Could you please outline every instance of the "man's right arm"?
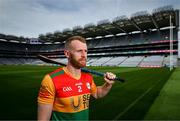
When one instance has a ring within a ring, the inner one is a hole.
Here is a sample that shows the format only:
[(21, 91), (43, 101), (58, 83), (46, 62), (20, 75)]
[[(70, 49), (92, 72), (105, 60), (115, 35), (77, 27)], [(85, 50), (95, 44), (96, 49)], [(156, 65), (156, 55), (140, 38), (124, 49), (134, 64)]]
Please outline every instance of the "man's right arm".
[(55, 89), (52, 81), (49, 75), (46, 75), (42, 81), (41, 86), (39, 91), (38, 100), (38, 107), (37, 114), (38, 112), (37, 117), (38, 121), (48, 121), (50, 120), (53, 107), (54, 98), (55, 94)]
[(38, 103), (38, 121), (49, 121), (50, 120), (52, 111), (53, 105), (49, 104), (42, 104)]
[(105, 73), (104, 78), (105, 82), (104, 85), (100, 86), (97, 87), (97, 91), (94, 93), (92, 93), (92, 96), (97, 99), (97, 98), (101, 98), (108, 94), (108, 93), (112, 87), (112, 85), (113, 85), (115, 81), (111, 81), (114, 80), (116, 77), (116, 75), (110, 72), (106, 72), (108, 73)]

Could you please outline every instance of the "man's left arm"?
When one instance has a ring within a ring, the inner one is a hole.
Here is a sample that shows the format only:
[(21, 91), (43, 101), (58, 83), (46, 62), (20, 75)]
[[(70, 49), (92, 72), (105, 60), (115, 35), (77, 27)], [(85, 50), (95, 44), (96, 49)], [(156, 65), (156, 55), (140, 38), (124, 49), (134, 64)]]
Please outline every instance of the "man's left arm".
[(97, 99), (97, 98), (101, 98), (107, 95), (110, 90), (111, 90), (112, 86), (113, 85), (115, 81), (113, 81), (116, 77), (116, 75), (110, 72), (106, 72), (108, 73), (105, 73), (104, 78), (105, 82), (102, 86), (98, 86), (97, 89), (96, 93), (92, 94), (93, 97)]

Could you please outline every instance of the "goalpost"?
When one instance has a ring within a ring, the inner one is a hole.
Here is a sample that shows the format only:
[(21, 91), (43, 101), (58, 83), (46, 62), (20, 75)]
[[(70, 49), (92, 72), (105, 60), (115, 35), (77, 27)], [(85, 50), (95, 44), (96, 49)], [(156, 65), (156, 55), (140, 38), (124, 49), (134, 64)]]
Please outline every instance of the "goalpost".
[(173, 64), (174, 66), (173, 59), (173, 27), (172, 18), (170, 14), (170, 22), (169, 20), (170, 24), (170, 38), (169, 36), (170, 40), (170, 52), (169, 50), (170, 54), (170, 67), (169, 65), (170, 68), (170, 72), (173, 68)]

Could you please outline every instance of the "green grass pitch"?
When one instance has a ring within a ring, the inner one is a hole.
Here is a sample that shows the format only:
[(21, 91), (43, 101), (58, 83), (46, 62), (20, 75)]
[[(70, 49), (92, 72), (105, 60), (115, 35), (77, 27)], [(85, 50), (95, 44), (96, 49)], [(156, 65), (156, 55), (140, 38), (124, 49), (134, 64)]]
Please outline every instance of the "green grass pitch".
[[(89, 67), (89, 68), (103, 72), (110, 71), (127, 80), (125, 83), (117, 82), (114, 85), (110, 93), (105, 97), (101, 99), (96, 100), (92, 99), (90, 103), (90, 119), (93, 120), (137, 120), (144, 119), (144, 117), (153, 103), (156, 98), (159, 94), (160, 91), (166, 82), (170, 75), (169, 69), (165, 68), (133, 68), (111, 67)], [(37, 109), (37, 96), (40, 84), (42, 79), (45, 74), (52, 71), (59, 67), (43, 66), (5, 66), (1, 65), (0, 68), (0, 92), (1, 96), (0, 103), (0, 120), (6, 119), (7, 120), (19, 120), (21, 119), (36, 120), (37, 114), (36, 115)], [(101, 77), (94, 76), (94, 79), (97, 85), (103, 84), (103, 78)]]
[(172, 75), (162, 89), (159, 95), (156, 99), (145, 117), (145, 119), (154, 120), (180, 120), (180, 101), (179, 102), (180, 98), (180, 68), (177, 68), (173, 73)]

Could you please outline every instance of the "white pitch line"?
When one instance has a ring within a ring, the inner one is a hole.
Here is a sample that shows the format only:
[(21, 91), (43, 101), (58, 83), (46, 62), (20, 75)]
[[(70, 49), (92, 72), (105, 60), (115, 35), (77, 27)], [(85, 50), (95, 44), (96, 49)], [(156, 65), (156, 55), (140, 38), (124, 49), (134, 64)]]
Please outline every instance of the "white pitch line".
[(141, 99), (150, 91), (153, 90), (151, 89), (155, 87), (153, 86), (155, 86), (161, 81), (159, 80), (158, 82), (151, 87), (144, 93), (140, 96), (134, 101), (122, 112), (117, 115), (113, 121), (116, 121), (118, 119), (123, 115), (130, 109)]

